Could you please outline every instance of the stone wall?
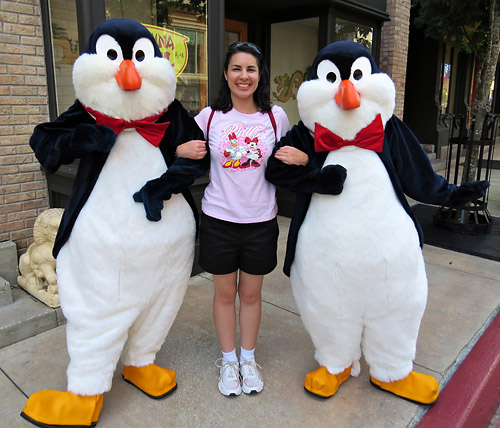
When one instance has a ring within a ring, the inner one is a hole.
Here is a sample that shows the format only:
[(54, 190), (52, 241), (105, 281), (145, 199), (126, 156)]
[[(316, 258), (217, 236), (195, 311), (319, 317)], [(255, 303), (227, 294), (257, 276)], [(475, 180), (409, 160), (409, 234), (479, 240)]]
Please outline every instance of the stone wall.
[(380, 64), (379, 65), (380, 70), (390, 75), (394, 82), (396, 87), (396, 102), (395, 115), (401, 119), (403, 119), (406, 72), (408, 50), (409, 34), (410, 8), (411, 0), (387, 0), (387, 12), (390, 16), (391, 20), (384, 23), (382, 30), (381, 39)]
[(0, 242), (12, 240), (16, 244), (18, 254), (23, 254), (32, 241), (32, 228), (36, 218), (40, 212), (48, 208), (47, 185), (39, 164), (29, 145), (29, 139), (36, 124), (49, 121), (45, 65), (39, 0), (0, 0)]

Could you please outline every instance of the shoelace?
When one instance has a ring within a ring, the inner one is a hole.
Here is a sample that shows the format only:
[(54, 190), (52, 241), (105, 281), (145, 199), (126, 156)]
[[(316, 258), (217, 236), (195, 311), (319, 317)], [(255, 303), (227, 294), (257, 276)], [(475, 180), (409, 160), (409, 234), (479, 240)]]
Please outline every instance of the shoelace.
[(225, 373), (228, 370), (233, 369), (228, 373), (228, 377), (233, 377), (233, 375), (235, 379), (239, 379), (239, 365), (238, 361), (230, 362), (226, 361), (222, 358), (218, 358), (220, 359), (216, 360), (215, 364), (219, 369), (222, 368), (222, 369), (220, 373), (221, 378)]
[(256, 372), (260, 380), (262, 380), (262, 376), (259, 370), (257, 369), (262, 369), (262, 367), (253, 360), (248, 360), (242, 359), (240, 365), (240, 369), (243, 374), (243, 371), (247, 370), (246, 376), (250, 377), (254, 377)]

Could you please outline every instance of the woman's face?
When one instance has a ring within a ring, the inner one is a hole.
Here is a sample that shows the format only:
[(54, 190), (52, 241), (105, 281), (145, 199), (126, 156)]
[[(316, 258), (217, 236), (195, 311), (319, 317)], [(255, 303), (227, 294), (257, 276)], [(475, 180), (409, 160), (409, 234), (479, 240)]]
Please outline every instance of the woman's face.
[(226, 79), (233, 99), (236, 98), (241, 100), (245, 100), (252, 96), (253, 100), (253, 94), (258, 86), (260, 75), (257, 60), (252, 54), (243, 52), (233, 54), (228, 65), (228, 69), (224, 73)]

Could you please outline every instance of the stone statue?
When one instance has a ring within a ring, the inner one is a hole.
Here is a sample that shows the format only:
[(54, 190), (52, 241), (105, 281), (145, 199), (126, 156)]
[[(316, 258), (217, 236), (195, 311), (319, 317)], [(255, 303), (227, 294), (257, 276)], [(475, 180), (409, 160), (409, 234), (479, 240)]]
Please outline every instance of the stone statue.
[(20, 257), (19, 264), (19, 270), (21, 275), (18, 278), (18, 284), (29, 293), (47, 305), (54, 308), (60, 306), (58, 291), (56, 271), (56, 261), (52, 254), (55, 239), (64, 209), (58, 208), (52, 208), (41, 213), (37, 218), (34, 224), (33, 230), (34, 242), (29, 247), (25, 254)]

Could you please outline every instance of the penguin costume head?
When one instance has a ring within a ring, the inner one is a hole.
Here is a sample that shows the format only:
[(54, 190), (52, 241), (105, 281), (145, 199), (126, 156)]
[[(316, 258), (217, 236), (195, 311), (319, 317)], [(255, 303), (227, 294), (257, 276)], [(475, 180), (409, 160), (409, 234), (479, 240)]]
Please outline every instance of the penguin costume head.
[(363, 45), (350, 41), (340, 41), (328, 45), (319, 51), (311, 67), (309, 79), (300, 86), (297, 96), (298, 107), (300, 116), (304, 124), (313, 133), (317, 123), (346, 140), (352, 140), (360, 130), (369, 125), (379, 113), (384, 125), (393, 113), (395, 105), (395, 85), (388, 75), (380, 72), (371, 54)]
[(84, 106), (111, 117), (128, 121), (138, 120), (158, 114), (165, 110), (175, 97), (176, 87), (176, 77), (172, 66), (168, 60), (162, 57), (160, 50), (153, 36), (146, 27), (133, 20), (122, 18), (117, 18), (102, 22), (94, 30), (89, 38), (84, 51), (75, 61), (73, 69), (73, 81), (76, 97)]

